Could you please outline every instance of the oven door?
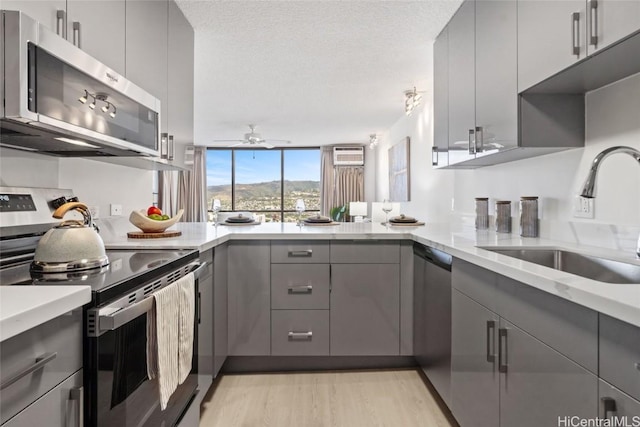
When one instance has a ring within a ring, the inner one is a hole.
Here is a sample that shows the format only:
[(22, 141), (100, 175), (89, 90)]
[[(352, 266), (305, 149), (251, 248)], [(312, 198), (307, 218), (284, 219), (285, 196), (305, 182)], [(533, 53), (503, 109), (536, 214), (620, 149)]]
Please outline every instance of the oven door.
[[(141, 427), (174, 426), (186, 411), (197, 391), (198, 380), (197, 376), (198, 344), (197, 340), (199, 311), (198, 296), (198, 274), (196, 274), (194, 334), (192, 369), (186, 380), (175, 390), (165, 410), (161, 410), (160, 405), (157, 379), (149, 380), (147, 376), (146, 350), (147, 310), (136, 316), (124, 316), (131, 317), (124, 322), (119, 321), (105, 331), (99, 331), (96, 337), (87, 337), (85, 360), (85, 381), (86, 389), (85, 418), (90, 426), (105, 427)], [(88, 316), (89, 328), (92, 321), (99, 321), (99, 317)], [(103, 312), (109, 306), (94, 310)], [(138, 309), (131, 310), (135, 315)], [(145, 300), (135, 304), (143, 304)], [(198, 267), (197, 273), (202, 269)]]

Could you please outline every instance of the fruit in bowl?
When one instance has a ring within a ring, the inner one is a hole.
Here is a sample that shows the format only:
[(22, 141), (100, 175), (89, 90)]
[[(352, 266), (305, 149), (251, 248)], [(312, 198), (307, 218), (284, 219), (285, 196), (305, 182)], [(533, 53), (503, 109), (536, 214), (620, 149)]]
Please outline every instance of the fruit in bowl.
[(150, 207), (147, 211), (143, 210), (137, 211), (132, 211), (129, 217), (130, 222), (145, 233), (159, 233), (164, 231), (179, 221), (183, 214), (184, 210), (180, 209), (175, 216), (170, 218), (168, 215), (163, 215), (161, 210), (156, 207)]

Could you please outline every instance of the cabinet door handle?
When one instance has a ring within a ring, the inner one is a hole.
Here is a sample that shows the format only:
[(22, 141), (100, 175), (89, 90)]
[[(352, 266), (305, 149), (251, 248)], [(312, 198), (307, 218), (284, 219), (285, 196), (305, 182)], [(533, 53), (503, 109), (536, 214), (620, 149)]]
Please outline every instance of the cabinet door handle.
[(590, 33), (589, 35), (590, 41), (589, 43), (595, 47), (597, 47), (598, 41), (598, 0), (592, 0), (589, 2), (590, 16)]
[(172, 161), (174, 160), (175, 152), (174, 140), (174, 136), (169, 134), (168, 139), (168, 145), (167, 160)]
[(474, 129), (469, 129), (468, 140), (468, 148), (469, 154), (475, 154), (475, 137), (473, 143), (472, 140), (472, 136), (474, 136)]
[(26, 368), (22, 371), (12, 376), (0, 384), (0, 390), (3, 390), (21, 379), (37, 370), (42, 368), (48, 363), (53, 360), (57, 357), (57, 351), (52, 353), (46, 353), (40, 356), (35, 359), (35, 363)]
[(508, 369), (507, 364), (507, 328), (499, 328), (498, 354), (499, 362), (498, 361), (499, 367), (499, 372), (506, 373)]
[(62, 37), (66, 39), (67, 35), (66, 24), (66, 12), (63, 10), (57, 10), (56, 15), (56, 31), (57, 35)]
[(311, 257), (312, 255), (312, 249), (307, 249), (309, 250), (295, 251), (289, 251), (288, 254), (289, 257)]
[(201, 308), (202, 304), (201, 299), (201, 294), (202, 293), (198, 292), (197, 299), (197, 308), (196, 306), (197, 320), (198, 324), (201, 324)]
[(491, 320), (486, 322), (486, 350), (487, 362), (491, 363), (495, 363), (495, 359), (494, 348), (495, 348), (493, 339), (495, 332), (495, 321)]
[(295, 286), (290, 286), (288, 289), (288, 293), (291, 294), (297, 294), (301, 293), (308, 294), (312, 293), (313, 286), (311, 285), (293, 285)]
[[(475, 132), (476, 130), (476, 136), (474, 144), (475, 152), (483, 152), (484, 146), (483, 136), (484, 137), (483, 127), (476, 127)], [(480, 141), (480, 146), (478, 149), (478, 138)]]
[(600, 403), (600, 418), (607, 420), (611, 417), (611, 415), (617, 411), (616, 407), (616, 403), (614, 399), (610, 397), (602, 397)]
[(69, 401), (77, 401), (77, 422), (78, 420), (77, 427), (84, 427), (84, 416), (83, 418), (84, 412), (84, 389), (81, 385), (80, 387), (76, 388), (70, 390), (70, 394)]
[(301, 332), (289, 331), (288, 333), (288, 337), (289, 341), (300, 340), (308, 340), (308, 341), (312, 340), (312, 331)]
[(433, 166), (437, 166), (439, 162), (439, 154), (438, 149), (435, 145), (433, 148), (432, 146), (432, 164)]
[(579, 44), (580, 34), (579, 24), (580, 18), (580, 13), (574, 12), (572, 15), (572, 51), (573, 55), (576, 55), (579, 59), (580, 53), (580, 42)]
[(81, 43), (80, 26), (80, 22), (74, 20), (73, 25), (73, 45), (79, 48), (81, 48)]

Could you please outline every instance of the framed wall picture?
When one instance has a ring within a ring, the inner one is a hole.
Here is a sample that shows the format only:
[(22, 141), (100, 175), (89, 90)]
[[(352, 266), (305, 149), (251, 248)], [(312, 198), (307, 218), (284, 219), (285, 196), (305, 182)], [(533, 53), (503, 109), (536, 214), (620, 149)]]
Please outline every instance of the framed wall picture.
[(389, 165), (389, 197), (391, 201), (398, 202), (410, 201), (410, 139), (408, 136), (390, 148), (388, 157)]

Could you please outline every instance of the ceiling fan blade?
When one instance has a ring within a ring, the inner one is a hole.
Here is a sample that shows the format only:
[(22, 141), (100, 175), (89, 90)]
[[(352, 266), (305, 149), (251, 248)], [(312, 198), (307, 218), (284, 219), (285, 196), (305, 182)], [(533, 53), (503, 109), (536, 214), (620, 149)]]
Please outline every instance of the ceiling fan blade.
[(233, 147), (243, 145), (247, 143), (246, 141), (240, 141), (242, 142), (238, 142), (234, 144), (228, 145), (228, 147)]
[(275, 147), (274, 145), (273, 145), (265, 142), (261, 142), (258, 144), (267, 149), (271, 149)]
[(243, 142), (246, 140), (241, 140), (235, 139), (237, 140), (211, 140), (211, 142), (222, 142), (226, 143), (235, 142)]

